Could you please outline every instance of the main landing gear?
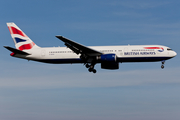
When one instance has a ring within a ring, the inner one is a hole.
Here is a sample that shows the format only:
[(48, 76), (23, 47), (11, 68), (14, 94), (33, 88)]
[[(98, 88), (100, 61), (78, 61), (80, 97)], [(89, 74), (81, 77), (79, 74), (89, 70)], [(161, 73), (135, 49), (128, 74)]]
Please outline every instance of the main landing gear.
[(162, 63), (161, 68), (164, 69), (164, 65), (165, 61), (163, 59)]
[[(94, 68), (94, 67), (96, 63), (94, 59), (95, 58), (92, 58), (86, 55), (87, 54), (82, 54), (80, 57), (80, 59), (85, 63), (83, 64), (87, 67), (85, 68), (88, 68), (88, 71), (91, 72), (96, 73), (97, 72)], [(86, 62), (89, 60), (90, 60), (90, 62)], [(89, 63), (91, 64), (88, 64)]]
[(90, 65), (87, 63), (85, 64), (86, 68), (90, 68), (87, 70), (90, 72), (96, 73), (97, 72), (96, 69), (94, 69), (95, 64), (90, 63), (92, 64)]

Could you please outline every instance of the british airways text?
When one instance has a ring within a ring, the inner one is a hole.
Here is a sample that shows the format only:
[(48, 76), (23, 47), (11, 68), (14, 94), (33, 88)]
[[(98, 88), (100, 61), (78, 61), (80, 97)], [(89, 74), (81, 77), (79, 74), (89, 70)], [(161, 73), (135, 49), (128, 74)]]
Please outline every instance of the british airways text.
[(124, 52), (124, 55), (156, 55), (156, 53), (154, 52)]

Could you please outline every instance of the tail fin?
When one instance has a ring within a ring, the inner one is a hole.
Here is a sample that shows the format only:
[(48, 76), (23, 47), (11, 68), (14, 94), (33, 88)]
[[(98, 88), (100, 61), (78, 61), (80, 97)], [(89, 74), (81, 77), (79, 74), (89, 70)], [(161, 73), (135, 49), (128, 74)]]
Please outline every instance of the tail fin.
[(21, 50), (21, 51), (24, 50), (29, 50), (34, 48), (38, 48), (40, 47), (36, 45), (23, 31), (14, 23), (7, 23), (7, 25), (9, 29), (11, 35), (15, 44), (16, 49)]

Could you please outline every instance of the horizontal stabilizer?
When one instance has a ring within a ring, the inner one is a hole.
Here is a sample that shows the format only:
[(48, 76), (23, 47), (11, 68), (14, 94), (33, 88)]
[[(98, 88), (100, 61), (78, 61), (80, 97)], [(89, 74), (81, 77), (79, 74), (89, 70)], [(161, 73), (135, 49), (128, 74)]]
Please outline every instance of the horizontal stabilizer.
[(12, 52), (16, 54), (26, 55), (30, 55), (30, 54), (23, 51), (17, 50), (19, 49), (12, 48), (8, 46), (4, 46), (5, 48)]

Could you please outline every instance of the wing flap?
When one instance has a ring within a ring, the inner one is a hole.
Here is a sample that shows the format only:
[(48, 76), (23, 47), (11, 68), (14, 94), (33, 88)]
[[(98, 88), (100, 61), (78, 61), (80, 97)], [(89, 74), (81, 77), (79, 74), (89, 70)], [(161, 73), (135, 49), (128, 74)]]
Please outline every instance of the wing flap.
[(71, 49), (71, 50), (77, 54), (81, 53), (79, 54), (85, 54), (89, 56), (95, 56), (103, 54), (100, 52), (85, 46), (81, 44), (80, 44), (68, 39), (61, 36), (56, 36), (57, 38), (64, 42), (67, 47)]

